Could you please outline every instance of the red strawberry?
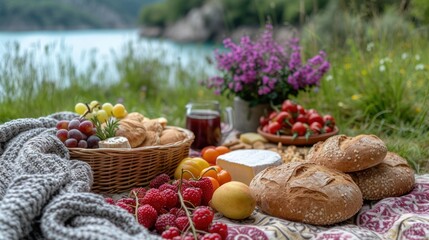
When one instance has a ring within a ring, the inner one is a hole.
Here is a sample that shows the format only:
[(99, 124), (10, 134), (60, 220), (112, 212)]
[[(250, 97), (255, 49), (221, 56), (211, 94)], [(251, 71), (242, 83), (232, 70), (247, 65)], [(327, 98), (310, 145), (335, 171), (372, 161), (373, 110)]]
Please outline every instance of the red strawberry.
[(157, 219), (158, 215), (156, 209), (151, 206), (152, 205), (146, 204), (144, 205), (139, 207), (137, 211), (137, 219), (139, 223), (148, 229), (151, 229), (154, 225)]
[(158, 211), (156, 212), (160, 212), (163, 207), (165, 206), (166, 202), (165, 198), (164, 197), (158, 189), (154, 188), (148, 190), (142, 200), (142, 204), (148, 204), (155, 208)]
[(170, 176), (164, 173), (157, 176), (152, 180), (151, 180), (149, 185), (151, 189), (152, 188), (159, 188), (161, 185), (170, 181)]
[(108, 197), (104, 199), (106, 200), (105, 201), (110, 204), (115, 205), (115, 202), (112, 198)]
[(183, 200), (188, 204), (186, 205), (191, 205), (194, 207), (199, 206), (201, 203), (202, 194), (203, 194), (202, 190), (199, 188), (191, 187), (184, 189), (182, 196), (183, 196)]
[(132, 214), (134, 214), (135, 208), (128, 205), (128, 204), (121, 202), (117, 202), (116, 205), (117, 206), (121, 208), (126, 210), (127, 211)]
[(180, 230), (176, 227), (171, 227), (166, 230), (162, 232), (161, 237), (164, 239), (172, 239), (173, 237), (180, 236)]
[(163, 191), (167, 189), (170, 189), (176, 192), (178, 191), (178, 189), (176, 185), (173, 185), (169, 183), (165, 183), (161, 185), (158, 189), (161, 191)]
[(212, 210), (208, 207), (199, 207), (194, 210), (192, 220), (194, 222), (195, 228), (199, 229), (200, 230), (207, 231), (209, 226), (212, 222), (214, 217), (214, 214)]
[(172, 214), (168, 213), (167, 214), (163, 214), (158, 217), (155, 224), (155, 227), (158, 233), (160, 234), (164, 231), (169, 227), (176, 227), (175, 221), (176, 217)]
[(213, 222), (211, 226), (209, 228), (209, 233), (215, 233), (219, 234), (222, 238), (222, 239), (226, 239), (226, 238), (228, 234), (228, 228), (226, 224), (221, 222)]
[(218, 233), (207, 233), (200, 239), (203, 240), (222, 240), (221, 234), (220, 236)]
[(170, 189), (167, 189), (161, 192), (161, 193), (164, 197), (166, 200), (165, 208), (170, 209), (177, 206), (179, 201), (177, 192), (174, 191)]
[(132, 198), (136, 198), (135, 197), (139, 198), (143, 198), (146, 192), (146, 189), (144, 188), (133, 188), (130, 192), (129, 196)]
[(213, 186), (209, 178), (205, 177), (204, 177), (196, 181), (190, 181), (190, 184), (201, 189), (203, 193), (202, 197), (202, 201), (201, 204), (207, 206), (208, 206), (208, 204), (212, 198), (213, 194)]
[(180, 216), (182, 217), (177, 217), (175, 221), (176, 225), (179, 230), (184, 231), (189, 225), (189, 219), (185, 216)]

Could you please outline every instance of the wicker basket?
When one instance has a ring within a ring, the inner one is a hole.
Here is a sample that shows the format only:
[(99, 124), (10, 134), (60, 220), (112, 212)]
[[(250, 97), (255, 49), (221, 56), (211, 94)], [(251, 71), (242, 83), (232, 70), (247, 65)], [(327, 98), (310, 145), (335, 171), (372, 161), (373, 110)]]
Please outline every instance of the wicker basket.
[(92, 191), (98, 193), (123, 193), (135, 187), (147, 186), (153, 178), (162, 173), (166, 173), (172, 176), (177, 166), (182, 159), (189, 156), (189, 150), (194, 138), (194, 134), (190, 131), (182, 128), (174, 127), (166, 127), (169, 128), (175, 128), (185, 133), (186, 137), (184, 140), (175, 143), (164, 145), (142, 147), (130, 149), (95, 149), (69, 148), (71, 158), (81, 160), (87, 162), (91, 167), (93, 172), (94, 182), (92, 187)]

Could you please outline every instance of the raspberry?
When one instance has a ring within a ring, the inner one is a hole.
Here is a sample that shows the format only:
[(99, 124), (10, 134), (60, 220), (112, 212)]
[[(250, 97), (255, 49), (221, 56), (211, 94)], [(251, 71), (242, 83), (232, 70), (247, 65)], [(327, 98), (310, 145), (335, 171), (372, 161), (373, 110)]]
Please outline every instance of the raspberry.
[(180, 216), (182, 217), (177, 217), (175, 221), (175, 223), (177, 227), (179, 230), (184, 231), (189, 225), (189, 219), (185, 216)]
[(213, 222), (211, 226), (209, 228), (209, 233), (217, 233), (223, 238), (221, 239), (226, 239), (226, 238), (228, 234), (228, 228), (226, 224), (221, 222)]
[(164, 197), (158, 189), (154, 188), (148, 190), (142, 200), (142, 204), (148, 204), (155, 208), (159, 213), (161, 210), (165, 205), (166, 201)]
[(179, 208), (174, 207), (172, 208), (171, 208), (169, 212), (177, 217), (181, 217), (185, 216), (186, 218), (186, 213), (183, 209), (179, 209)]
[(213, 186), (209, 178), (205, 177), (204, 177), (197, 181), (190, 181), (190, 184), (195, 187), (197, 187), (201, 189), (203, 193), (202, 198), (201, 204), (207, 206), (212, 198), (213, 194)]
[(121, 208), (126, 210), (127, 211), (132, 214), (134, 214), (135, 208), (130, 206), (127, 204), (123, 202), (117, 202), (116, 205), (117, 206)]
[(136, 200), (133, 198), (124, 198), (120, 199), (116, 202), (119, 203), (124, 203), (134, 208), (135, 208), (136, 204)]
[(115, 202), (112, 198), (108, 197), (104, 199), (106, 200), (105, 201), (110, 204), (115, 205)]
[(212, 210), (207, 207), (199, 207), (194, 210), (192, 220), (194, 223), (196, 229), (207, 231), (209, 226), (212, 222), (214, 217), (214, 214)]
[(133, 198), (137, 197), (138, 198), (143, 198), (146, 192), (146, 189), (144, 188), (133, 188), (130, 192), (130, 197)]
[(177, 192), (174, 191), (170, 189), (167, 189), (161, 192), (161, 193), (164, 197), (166, 200), (165, 208), (170, 209), (177, 206), (178, 204), (178, 196)]
[(190, 185), (189, 181), (185, 179), (181, 179), (183, 180), (175, 180), (173, 183), (173, 185), (177, 187), (177, 189), (180, 185), (181, 182), (181, 189), (182, 193), (186, 188), (192, 187), (192, 185)]
[(155, 227), (158, 233), (160, 234), (164, 231), (169, 227), (176, 227), (175, 221), (176, 217), (172, 214), (168, 213), (167, 214), (163, 214), (158, 217), (155, 224)]
[(165, 191), (163, 190), (169, 189), (173, 190), (175, 192), (179, 191), (178, 190), (177, 186), (175, 185), (173, 185), (169, 183), (166, 183), (162, 184), (158, 189), (161, 191)]
[(157, 219), (158, 215), (156, 209), (151, 206), (152, 205), (146, 204), (144, 205), (139, 207), (137, 211), (137, 221), (142, 225), (148, 229), (152, 228), (154, 225)]
[(174, 240), (194, 240), (196, 239), (192, 236), (189, 235), (185, 236), (177, 236), (171, 239)]
[(201, 239), (202, 240), (222, 240), (221, 234), (220, 236), (218, 233), (208, 233), (204, 235)]
[(161, 185), (170, 181), (170, 176), (164, 173), (157, 176), (152, 180), (151, 180), (149, 185), (151, 189), (152, 188), (159, 188)]
[(180, 236), (180, 232), (178, 228), (176, 227), (171, 227), (167, 229), (168, 230), (163, 231), (161, 235), (163, 239), (171, 239), (177, 236)]
[(183, 200), (189, 205), (189, 204), (194, 207), (201, 205), (202, 191), (200, 188), (191, 187), (184, 189), (182, 196), (183, 196)]

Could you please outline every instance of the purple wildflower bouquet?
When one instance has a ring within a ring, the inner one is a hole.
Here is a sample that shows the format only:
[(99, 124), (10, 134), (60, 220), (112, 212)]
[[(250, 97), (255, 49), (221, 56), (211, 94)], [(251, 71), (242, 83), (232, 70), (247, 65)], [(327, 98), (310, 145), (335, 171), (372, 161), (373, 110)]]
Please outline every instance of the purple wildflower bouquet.
[(241, 38), (240, 44), (234, 44), (230, 38), (224, 39), (224, 47), (230, 50), (223, 52), (215, 51), (215, 57), (217, 64), (217, 68), (222, 72), (222, 76), (216, 76), (209, 78), (206, 82), (206, 86), (214, 89), (216, 94), (236, 95), (242, 99), (249, 102), (251, 106), (263, 103), (280, 104), (291, 95), (296, 96), (300, 90), (305, 90), (311, 87), (319, 85), (322, 77), (329, 69), (330, 65), (326, 58), (326, 54), (321, 50), (319, 54), (308, 60), (306, 64), (303, 64), (301, 58), (301, 49), (299, 45), (299, 39), (293, 38), (289, 40), (285, 48), (274, 41), (273, 36), (273, 25), (267, 24), (262, 37), (255, 42), (251, 41), (249, 36), (245, 36)]

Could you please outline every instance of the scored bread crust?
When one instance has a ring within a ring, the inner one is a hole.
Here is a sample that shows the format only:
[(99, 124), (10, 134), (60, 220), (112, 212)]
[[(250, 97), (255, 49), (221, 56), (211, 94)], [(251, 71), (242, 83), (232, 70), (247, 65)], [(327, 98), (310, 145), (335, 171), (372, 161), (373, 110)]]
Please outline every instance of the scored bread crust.
[(353, 172), (363, 170), (374, 166), (382, 162), (385, 157), (387, 152), (387, 148), (385, 144), (381, 139), (374, 135), (359, 135), (355, 137), (349, 137), (345, 135), (337, 135), (331, 137), (324, 141), (316, 143), (309, 151), (306, 157), (306, 161), (315, 163), (344, 172)]
[(362, 171), (351, 173), (350, 174), (353, 179), (359, 187), (365, 200), (378, 200), (389, 197), (395, 197), (400, 196), (409, 192), (413, 189), (415, 181), (415, 177), (413, 169), (408, 164), (406, 160), (400, 156), (392, 152), (388, 152), (384, 160), (376, 166)]
[(329, 225), (344, 221), (357, 213), (363, 204), (362, 194), (359, 188), (353, 181), (350, 176), (338, 171), (317, 164), (302, 162), (292, 162), (273, 167), (267, 168), (256, 175), (252, 180), (250, 184), (250, 188), (259, 208), (270, 215), (288, 220), (301, 222), (316, 225)]

